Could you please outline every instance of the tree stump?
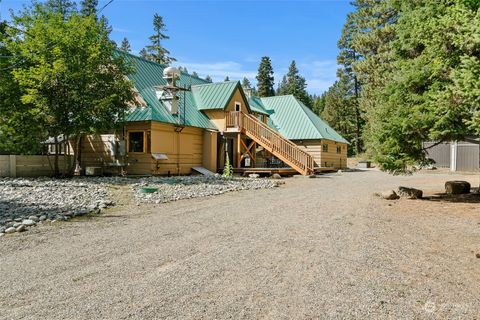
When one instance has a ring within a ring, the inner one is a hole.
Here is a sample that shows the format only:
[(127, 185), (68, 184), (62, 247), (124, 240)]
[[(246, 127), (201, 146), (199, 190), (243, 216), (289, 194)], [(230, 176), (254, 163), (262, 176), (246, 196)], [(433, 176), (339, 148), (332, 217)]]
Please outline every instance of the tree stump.
[(463, 181), (447, 181), (445, 184), (445, 192), (448, 194), (466, 194), (470, 193), (471, 189), (471, 186), (469, 182)]

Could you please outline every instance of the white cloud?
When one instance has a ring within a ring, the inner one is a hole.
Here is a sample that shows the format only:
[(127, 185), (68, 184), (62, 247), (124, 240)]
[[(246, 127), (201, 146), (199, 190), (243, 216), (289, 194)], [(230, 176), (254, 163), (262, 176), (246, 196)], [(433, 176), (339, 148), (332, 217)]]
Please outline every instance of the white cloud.
[(223, 62), (202, 63), (190, 62), (179, 62), (178, 64), (184, 67), (187, 67), (188, 71), (191, 72), (196, 71), (201, 77), (205, 77), (206, 75), (210, 75), (214, 81), (223, 81), (226, 76), (233, 80), (235, 79), (238, 80), (243, 79), (244, 76), (250, 79), (254, 79), (256, 75), (256, 70), (247, 70), (239, 63), (231, 61), (225, 61)]
[(302, 63), (300, 66), (307, 80), (307, 88), (309, 92), (318, 94), (323, 92), (327, 90), (336, 80), (336, 73), (338, 66), (336, 60), (317, 60), (309, 63)]

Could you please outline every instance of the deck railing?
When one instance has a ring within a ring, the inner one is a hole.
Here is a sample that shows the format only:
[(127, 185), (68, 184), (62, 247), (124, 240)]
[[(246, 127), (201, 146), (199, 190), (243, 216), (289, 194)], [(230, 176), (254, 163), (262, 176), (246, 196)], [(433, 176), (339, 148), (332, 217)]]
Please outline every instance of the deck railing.
[(230, 112), (226, 112), (225, 119), (226, 130), (227, 129), (237, 129), (240, 131), (242, 127), (242, 113), (239, 111), (234, 111)]
[(302, 174), (307, 175), (314, 172), (314, 159), (310, 154), (301, 149), (295, 144), (281, 135), (253, 116), (239, 112), (231, 112), (226, 114), (226, 122), (227, 128), (237, 128), (266, 149), (278, 158)]

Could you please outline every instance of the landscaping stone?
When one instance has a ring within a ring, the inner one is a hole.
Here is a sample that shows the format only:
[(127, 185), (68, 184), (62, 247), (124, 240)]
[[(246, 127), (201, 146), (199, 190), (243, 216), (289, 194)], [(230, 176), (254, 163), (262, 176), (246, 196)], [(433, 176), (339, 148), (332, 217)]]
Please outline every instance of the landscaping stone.
[(400, 186), (398, 189), (397, 194), (401, 197), (403, 197), (409, 199), (421, 199), (423, 196), (423, 191), (418, 189), (408, 187), (404, 187)]
[(10, 227), (6, 229), (5, 232), (7, 234), (15, 233), (16, 232), (16, 228), (12, 227)]
[(0, 233), (0, 238), (4, 236), (6, 234), (4, 233)]
[(282, 179), (281, 175), (277, 173), (273, 173), (275, 174), (272, 174), (271, 178), (274, 179)]
[(249, 177), (252, 178), (259, 178), (259, 174), (254, 174), (256, 173), (252, 174), (249, 174)]
[(26, 226), (33, 226), (37, 223), (36, 222), (30, 219), (25, 219), (27, 220), (23, 220), (22, 224)]
[(39, 221), (43, 221), (47, 220), (47, 216), (45, 215), (41, 215), (39, 219)]
[(39, 220), (40, 219), (36, 216), (29, 216), (28, 219), (34, 221), (34, 222), (38, 222)]
[(380, 196), (382, 199), (389, 200), (395, 200), (400, 198), (397, 193), (393, 190), (389, 190), (381, 193)]
[(21, 232), (26, 231), (27, 227), (26, 229), (26, 225), (23, 224), (21, 225), (17, 228), (16, 229), (17, 232)]
[(470, 193), (471, 189), (471, 186), (469, 182), (465, 181), (447, 181), (445, 184), (445, 192), (448, 194), (466, 194)]

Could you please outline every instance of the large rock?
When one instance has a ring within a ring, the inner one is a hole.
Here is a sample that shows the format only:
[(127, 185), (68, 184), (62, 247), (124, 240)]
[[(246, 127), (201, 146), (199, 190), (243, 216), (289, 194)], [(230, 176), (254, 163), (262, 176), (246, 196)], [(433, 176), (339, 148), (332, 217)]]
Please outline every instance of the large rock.
[(32, 226), (36, 224), (36, 222), (30, 219), (25, 219), (27, 220), (23, 220), (22, 224), (26, 226)]
[(6, 229), (5, 232), (7, 234), (15, 233), (16, 232), (16, 228), (12, 227), (10, 227)]
[(389, 200), (394, 200), (399, 199), (399, 197), (397, 193), (393, 190), (389, 190), (381, 193), (380, 196), (382, 199)]
[(273, 173), (275, 174), (272, 174), (271, 178), (274, 179), (282, 179), (281, 175), (277, 173)]
[(23, 225), (21, 225), (15, 230), (18, 232), (22, 232), (27, 230), (26, 226), (22, 224)]
[(466, 181), (447, 181), (445, 184), (445, 192), (448, 194), (466, 194), (470, 193), (471, 187), (470, 183)]
[(399, 186), (397, 193), (400, 197), (403, 197), (409, 199), (421, 199), (423, 196), (423, 191), (418, 189), (406, 187)]

